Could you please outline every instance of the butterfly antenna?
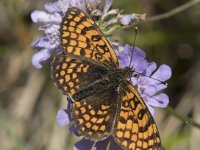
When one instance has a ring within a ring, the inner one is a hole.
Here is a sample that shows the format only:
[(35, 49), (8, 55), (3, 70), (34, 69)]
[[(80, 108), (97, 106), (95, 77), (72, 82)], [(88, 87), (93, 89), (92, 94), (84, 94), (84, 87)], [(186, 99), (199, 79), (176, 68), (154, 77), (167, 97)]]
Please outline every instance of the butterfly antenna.
[[(131, 59), (129, 63), (129, 68), (131, 68), (131, 66), (130, 66), (132, 62), (133, 58), (133, 55), (135, 47), (136, 39), (138, 31), (138, 27), (135, 27), (135, 35), (134, 40), (133, 49), (132, 49), (130, 57)], [(148, 77), (157, 81), (161, 83), (166, 85), (167, 87), (167, 83), (162, 81), (155, 78), (149, 77), (151, 76), (146, 76), (146, 75), (138, 72), (134, 70), (135, 73), (142, 75), (146, 77)]]
[(130, 57), (131, 59), (129, 63), (129, 67), (132, 67), (130, 66), (132, 62), (132, 59), (134, 51), (136, 39), (138, 31), (138, 27), (135, 27), (135, 35), (134, 39), (133, 50), (132, 49)]

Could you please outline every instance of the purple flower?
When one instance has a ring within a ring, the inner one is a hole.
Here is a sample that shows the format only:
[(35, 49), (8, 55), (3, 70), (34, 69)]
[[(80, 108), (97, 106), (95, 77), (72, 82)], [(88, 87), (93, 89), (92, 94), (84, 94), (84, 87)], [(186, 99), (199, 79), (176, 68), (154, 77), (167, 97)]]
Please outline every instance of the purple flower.
[(122, 25), (128, 25), (132, 22), (133, 22), (134, 19), (137, 19), (135, 15), (134, 14), (130, 14), (128, 15), (120, 15), (119, 18)]
[(35, 23), (41, 23), (45, 24), (38, 28), (43, 31), (45, 35), (43, 36), (45, 37), (39, 37), (36, 41), (32, 43), (32, 48), (35, 49), (39, 49), (40, 51), (34, 55), (33, 54), (32, 63), (36, 68), (40, 68), (42, 67), (42, 63), (48, 60), (51, 56), (54, 51), (58, 51), (57, 52), (61, 51), (60, 43), (59, 34), (60, 23), (64, 14), (69, 7), (77, 7), (83, 10), (84, 11), (86, 11), (86, 7), (85, 0), (57, 0), (59, 1), (45, 3), (44, 8), (45, 6), (46, 11), (34, 10), (31, 14), (32, 21)]
[[(32, 62), (33, 65), (37, 68), (41, 68), (44, 62), (46, 62), (51, 56), (54, 51), (60, 52), (61, 50), (59, 35), (59, 31), (60, 25), (61, 20), (68, 8), (73, 7), (77, 7), (92, 16), (99, 16), (94, 18), (100, 18), (103, 23), (98, 25), (102, 26), (101, 29), (106, 31), (105, 33), (106, 35), (110, 35), (110, 33), (116, 29), (116, 24), (126, 25), (137, 20), (134, 18), (138, 18), (137, 15), (131, 14), (125, 15), (121, 15), (119, 10), (115, 9), (111, 10), (110, 9), (112, 5), (112, 0), (106, 0), (104, 4), (104, 7), (102, 9), (100, 3), (102, 3), (102, 1), (98, 0), (57, 0), (59, 1), (45, 3), (44, 6), (46, 10), (47, 11), (36, 10), (31, 13), (31, 17), (33, 22), (35, 23), (39, 23), (44, 24), (38, 29), (43, 31), (45, 36), (37, 38), (35, 42), (34, 41), (31, 45), (33, 49), (39, 50), (39, 52), (33, 55)], [(90, 10), (87, 12), (85, 11)]]
[(172, 72), (170, 67), (164, 64), (162, 65), (157, 69), (157, 66), (155, 62), (147, 62), (147, 60), (145, 60), (146, 54), (140, 49), (136, 47), (125, 45), (123, 51), (117, 53), (121, 67), (133, 67), (135, 72), (131, 80), (133, 84), (136, 88), (140, 94), (145, 103), (149, 109), (152, 115), (155, 115), (155, 111), (154, 107), (159, 107), (163, 108), (167, 107), (167, 106), (169, 102), (169, 98), (165, 93), (161, 92), (168, 87), (167, 86), (164, 82), (168, 80), (171, 76)]
[[(127, 66), (130, 67), (130, 66), (134, 66), (134, 70), (139, 73), (142, 73), (144, 71), (147, 66), (147, 62), (144, 58), (146, 57), (146, 55), (142, 50), (137, 47), (129, 46), (131, 45), (126, 44), (124, 47), (123, 51), (117, 53), (118, 55), (120, 66), (123, 68)], [(130, 53), (133, 52), (133, 54)], [(132, 64), (129, 64), (130, 63)]]
[(57, 116), (57, 123), (62, 127), (66, 127), (64, 126), (68, 125), (71, 120), (71, 116), (67, 111), (69, 110), (66, 109), (62, 109), (58, 111)]
[[(149, 63), (144, 74), (146, 76), (140, 76), (135, 83), (135, 85), (137, 88), (142, 97), (150, 111), (152, 115), (155, 115), (155, 111), (154, 107), (159, 107), (164, 108), (168, 106), (169, 100), (168, 96), (164, 93), (162, 91), (167, 88), (167, 85), (163, 83), (164, 81), (168, 80), (171, 76), (171, 71), (170, 67), (164, 64), (162, 65), (156, 70), (157, 67), (155, 63), (153, 62)], [(133, 78), (133, 80), (137, 80), (135, 79)]]

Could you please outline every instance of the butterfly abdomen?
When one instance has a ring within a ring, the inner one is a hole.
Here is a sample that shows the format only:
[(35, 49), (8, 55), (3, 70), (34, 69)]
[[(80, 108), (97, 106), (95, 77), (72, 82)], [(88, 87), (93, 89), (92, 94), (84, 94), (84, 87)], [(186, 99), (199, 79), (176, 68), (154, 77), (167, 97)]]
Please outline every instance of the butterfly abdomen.
[(96, 93), (98, 93), (111, 86), (111, 84), (109, 80), (105, 79), (102, 79), (98, 80), (82, 88), (75, 93), (71, 96), (74, 101), (79, 101), (92, 95)]

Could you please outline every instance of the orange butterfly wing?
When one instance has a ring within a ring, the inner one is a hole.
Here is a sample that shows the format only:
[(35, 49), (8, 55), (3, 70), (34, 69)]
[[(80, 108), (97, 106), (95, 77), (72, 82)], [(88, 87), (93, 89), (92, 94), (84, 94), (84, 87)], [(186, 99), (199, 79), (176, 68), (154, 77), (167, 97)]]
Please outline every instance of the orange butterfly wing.
[(161, 148), (161, 142), (158, 130), (153, 118), (145, 104), (141, 98), (139, 94), (135, 89), (131, 83), (127, 83), (127, 85), (121, 87), (121, 89), (119, 93), (121, 96), (121, 103), (119, 107), (117, 118), (113, 135), (115, 139), (115, 141), (125, 149), (133, 150), (137, 149), (148, 150), (160, 150)]
[(89, 138), (90, 140), (99, 141), (104, 139), (111, 135), (113, 131), (114, 121), (116, 117), (116, 113), (118, 104), (117, 105), (116, 99), (118, 99), (118, 95), (114, 88), (110, 88), (105, 91), (104, 91), (94, 94), (91, 96), (81, 100), (81, 101), (74, 102), (72, 105), (72, 116), (75, 122), (75, 125), (80, 134), (84, 136), (85, 138)]

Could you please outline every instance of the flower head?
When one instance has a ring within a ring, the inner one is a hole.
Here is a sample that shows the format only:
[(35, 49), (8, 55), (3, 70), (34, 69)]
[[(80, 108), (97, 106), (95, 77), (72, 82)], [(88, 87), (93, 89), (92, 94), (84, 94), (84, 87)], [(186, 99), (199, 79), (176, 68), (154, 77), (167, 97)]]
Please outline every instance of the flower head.
[(118, 56), (120, 64), (123, 67), (133, 67), (135, 72), (132, 77), (131, 79), (132, 83), (140, 94), (145, 103), (149, 109), (152, 115), (155, 115), (155, 111), (154, 107), (159, 107), (164, 108), (168, 106), (169, 100), (168, 96), (164, 93), (162, 91), (167, 88), (167, 86), (164, 82), (168, 80), (171, 76), (172, 72), (170, 67), (164, 64), (162, 65), (157, 69), (157, 66), (155, 62), (149, 62), (145, 59), (146, 55), (142, 50), (136, 47), (125, 45), (123, 51), (119, 52), (118, 51)]
[(129, 15), (123, 15), (119, 14), (119, 10), (110, 10), (112, 4), (112, 0), (106, 0), (103, 8), (102, 9), (100, 3), (102, 2), (99, 0), (57, 0), (59, 1), (52, 2), (48, 2), (44, 4), (46, 11), (38, 10), (33, 11), (31, 14), (32, 21), (35, 23), (39, 23), (44, 24), (38, 29), (43, 31), (45, 36), (37, 38), (35, 42), (34, 41), (31, 45), (33, 49), (40, 50), (34, 56), (33, 54), (32, 63), (36, 68), (41, 68), (43, 63), (47, 61), (51, 56), (54, 51), (60, 52), (61, 50), (59, 35), (59, 31), (61, 20), (68, 8), (73, 7), (77, 7), (83, 11), (89, 14), (95, 18), (99, 18), (95, 21), (101, 20), (99, 26), (102, 26), (101, 30), (105, 30), (107, 34), (110, 34), (116, 26), (112, 27), (113, 23), (115, 26), (117, 23), (122, 25), (126, 25), (139, 19), (138, 15), (131, 14)]
[(42, 67), (42, 63), (46, 61), (50, 58), (53, 51), (61, 51), (59, 35), (59, 30), (61, 21), (64, 14), (69, 7), (73, 7), (74, 6), (78, 7), (83, 10), (87, 10), (84, 4), (85, 0), (81, 0), (83, 1), (82, 3), (75, 0), (57, 0), (59, 1), (45, 3), (44, 8), (45, 6), (46, 11), (44, 11), (36, 10), (31, 13), (31, 17), (34, 23), (41, 23), (45, 24), (38, 28), (43, 31), (45, 35), (44, 37), (39, 37), (36, 41), (32, 43), (32, 48), (35, 49), (39, 49), (40, 51), (34, 55), (33, 54), (32, 63), (36, 68), (40, 68)]

